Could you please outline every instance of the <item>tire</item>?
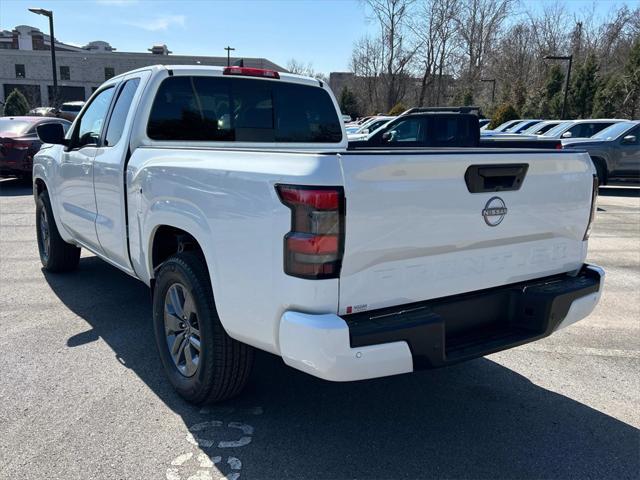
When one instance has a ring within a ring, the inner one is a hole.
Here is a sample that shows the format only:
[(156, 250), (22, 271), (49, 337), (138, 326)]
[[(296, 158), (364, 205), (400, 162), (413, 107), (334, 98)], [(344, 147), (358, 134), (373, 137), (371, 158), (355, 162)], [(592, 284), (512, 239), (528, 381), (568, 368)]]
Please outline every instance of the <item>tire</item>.
[(596, 169), (596, 173), (598, 180), (599, 186), (602, 186), (606, 184), (607, 180), (607, 171), (605, 165), (603, 161), (599, 159), (594, 159), (593, 161), (595, 169)]
[(36, 204), (36, 228), (38, 248), (41, 262), (44, 268), (48, 272), (64, 272), (71, 271), (77, 268), (80, 257), (81, 249), (64, 241), (59, 234), (52, 211), (50, 199), (46, 190), (39, 194)]
[(158, 273), (154, 287), (153, 310), (154, 331), (161, 361), (168, 379), (178, 393), (187, 401), (198, 405), (222, 401), (238, 395), (246, 384), (252, 368), (254, 351), (252, 347), (241, 343), (228, 336), (221, 323), (215, 305), (209, 276), (203, 256), (190, 251), (176, 254), (164, 262)]

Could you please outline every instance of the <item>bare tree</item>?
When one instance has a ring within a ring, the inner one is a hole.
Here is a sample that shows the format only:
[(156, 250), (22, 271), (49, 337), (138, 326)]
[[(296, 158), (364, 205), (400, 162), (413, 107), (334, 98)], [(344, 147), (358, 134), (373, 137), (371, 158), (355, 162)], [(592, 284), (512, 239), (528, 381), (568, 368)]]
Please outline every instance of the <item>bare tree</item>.
[(350, 65), (351, 70), (355, 75), (357, 85), (354, 85), (354, 89), (359, 98), (361, 103), (367, 112), (379, 112), (382, 108), (379, 96), (380, 92), (380, 76), (383, 71), (383, 58), (382, 54), (383, 48), (382, 42), (378, 39), (374, 39), (369, 37), (364, 37), (355, 44), (352, 55)]
[(500, 31), (514, 4), (514, 0), (461, 0), (460, 4), (459, 13), (456, 17), (457, 28), (467, 65), (466, 80), (466, 87), (470, 92), (474, 91), (475, 87), (479, 82), (486, 55), (491, 49)]
[(418, 47), (408, 48), (409, 42), (407, 38), (407, 26), (410, 15), (410, 9), (415, 0), (365, 0), (380, 28), (380, 36), (382, 49), (381, 53), (383, 66), (383, 74), (382, 83), (384, 87), (386, 109), (389, 110), (402, 99), (406, 90), (407, 78), (407, 69)]
[(305, 63), (297, 60), (292, 57), (287, 63), (287, 70), (291, 73), (310, 77), (319, 79), (325, 81), (327, 80), (326, 75), (320, 72), (315, 71), (311, 62)]
[[(417, 101), (419, 106), (424, 105), (427, 95), (427, 90), (434, 92), (429, 99), (431, 103), (438, 105), (440, 101), (443, 73), (454, 48), (455, 25), (454, 20), (457, 10), (459, 0), (423, 0), (419, 5), (416, 12), (416, 18), (411, 24), (411, 29), (414, 33), (418, 44), (416, 55), (416, 62), (421, 73), (420, 90)], [(435, 92), (432, 87), (435, 81), (437, 85)]]

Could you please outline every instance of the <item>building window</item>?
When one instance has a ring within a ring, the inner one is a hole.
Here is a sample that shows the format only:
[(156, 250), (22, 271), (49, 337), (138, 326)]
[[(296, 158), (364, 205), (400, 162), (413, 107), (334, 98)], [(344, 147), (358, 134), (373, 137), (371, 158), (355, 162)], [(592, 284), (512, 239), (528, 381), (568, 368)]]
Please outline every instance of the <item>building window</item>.
[(70, 67), (68, 66), (60, 66), (60, 79), (63, 80), (70, 80)]
[(15, 70), (16, 78), (24, 78), (26, 77), (25, 70), (25, 65), (23, 64), (16, 64), (15, 66)]
[(105, 73), (105, 80), (109, 80), (111, 78), (115, 76), (114, 68), (112, 67), (105, 67), (104, 71)]

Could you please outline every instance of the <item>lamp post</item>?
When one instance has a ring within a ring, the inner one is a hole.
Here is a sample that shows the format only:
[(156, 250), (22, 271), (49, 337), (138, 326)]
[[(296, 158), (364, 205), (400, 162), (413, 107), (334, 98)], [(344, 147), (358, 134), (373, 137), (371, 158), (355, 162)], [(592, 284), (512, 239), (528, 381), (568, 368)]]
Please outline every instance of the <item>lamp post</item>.
[(562, 111), (561, 115), (562, 119), (566, 119), (566, 109), (568, 94), (569, 83), (572, 64), (573, 54), (566, 56), (548, 55), (544, 56), (544, 59), (555, 60), (568, 60), (569, 63), (565, 81), (564, 93), (564, 97)]
[(492, 84), (492, 98), (491, 96), (492, 102), (492, 106), (495, 102), (495, 97), (496, 79), (494, 78), (492, 79), (481, 79), (481, 82), (491, 82)]
[(227, 66), (230, 66), (230, 52), (235, 50), (236, 49), (229, 46), (228, 46), (223, 49), (227, 51)]
[(50, 47), (52, 63), (53, 84), (54, 98), (54, 102), (57, 103), (58, 95), (57, 70), (56, 66), (55, 47), (54, 27), (53, 22), (53, 13), (52, 11), (40, 8), (29, 8), (28, 10), (35, 14), (42, 15), (48, 17), (49, 21), (50, 35)]

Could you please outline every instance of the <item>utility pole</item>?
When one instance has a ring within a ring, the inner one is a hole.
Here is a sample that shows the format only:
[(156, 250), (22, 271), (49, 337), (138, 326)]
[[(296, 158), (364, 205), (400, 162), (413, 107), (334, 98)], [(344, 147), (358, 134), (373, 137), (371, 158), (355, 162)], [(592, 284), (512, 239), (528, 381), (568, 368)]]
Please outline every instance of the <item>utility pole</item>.
[(568, 68), (565, 81), (564, 93), (564, 97), (561, 117), (563, 120), (566, 119), (566, 112), (568, 93), (569, 84), (572, 65), (573, 54), (566, 56), (560, 56), (548, 55), (544, 57), (545, 59), (556, 60), (568, 60)]
[(227, 66), (230, 66), (230, 52), (235, 50), (236, 49), (229, 46), (228, 46), (223, 49), (227, 51)]
[(492, 84), (492, 94), (491, 98), (492, 106), (495, 102), (495, 95), (496, 83), (496, 79), (494, 78), (492, 79), (481, 79), (481, 82), (491, 82)]
[[(40, 8), (29, 8), (28, 10), (36, 14), (42, 15), (48, 17), (49, 21), (50, 35), (50, 49), (51, 51), (53, 82), (54, 102), (49, 101), (52, 103), (57, 103), (58, 99), (58, 91), (57, 72), (55, 50), (55, 39), (54, 34), (53, 15), (52, 11)], [(50, 105), (53, 106), (58, 106), (56, 105)]]

